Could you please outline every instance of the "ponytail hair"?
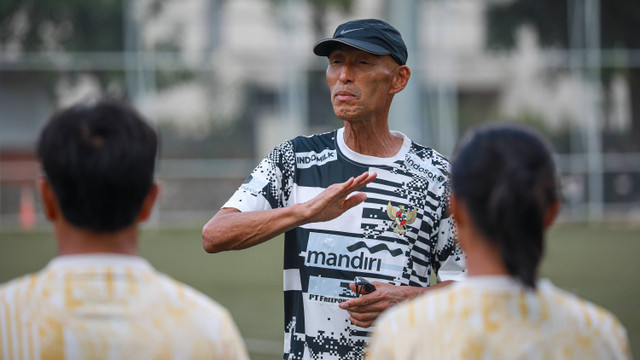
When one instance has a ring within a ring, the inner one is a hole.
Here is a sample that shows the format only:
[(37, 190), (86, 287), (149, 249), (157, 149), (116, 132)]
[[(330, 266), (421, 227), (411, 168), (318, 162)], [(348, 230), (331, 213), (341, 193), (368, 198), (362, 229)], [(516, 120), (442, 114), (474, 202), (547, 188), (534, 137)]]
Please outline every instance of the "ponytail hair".
[(452, 187), (454, 195), (466, 205), (472, 220), (490, 242), (499, 248), (505, 266), (510, 274), (519, 279), (526, 287), (535, 288), (538, 268), (544, 249), (544, 224), (546, 215), (550, 208), (557, 200), (557, 186), (551, 147), (543, 137), (527, 127), (510, 124), (508, 125), (486, 125), (478, 128), (465, 136), (461, 142), (452, 166)]

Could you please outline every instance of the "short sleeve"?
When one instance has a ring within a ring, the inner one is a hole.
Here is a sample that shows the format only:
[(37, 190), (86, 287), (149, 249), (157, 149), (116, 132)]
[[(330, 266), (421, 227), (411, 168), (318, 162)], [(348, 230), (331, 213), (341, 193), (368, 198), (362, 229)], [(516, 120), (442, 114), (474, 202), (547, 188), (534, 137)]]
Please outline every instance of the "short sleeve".
[(295, 157), (292, 143), (289, 140), (276, 147), (268, 156), (264, 158), (227, 202), (221, 207), (226, 208), (235, 208), (243, 212), (263, 210), (285, 207), (290, 197), (295, 173)]

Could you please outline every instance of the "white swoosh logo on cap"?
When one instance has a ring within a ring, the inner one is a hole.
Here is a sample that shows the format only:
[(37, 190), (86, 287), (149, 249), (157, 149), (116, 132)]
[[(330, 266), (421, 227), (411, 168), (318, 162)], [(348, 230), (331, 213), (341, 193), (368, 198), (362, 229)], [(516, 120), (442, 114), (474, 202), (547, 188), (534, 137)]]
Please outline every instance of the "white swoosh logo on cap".
[(356, 28), (358, 29), (343, 30), (341, 31), (339, 35), (340, 35), (351, 32), (361, 30), (364, 28)]

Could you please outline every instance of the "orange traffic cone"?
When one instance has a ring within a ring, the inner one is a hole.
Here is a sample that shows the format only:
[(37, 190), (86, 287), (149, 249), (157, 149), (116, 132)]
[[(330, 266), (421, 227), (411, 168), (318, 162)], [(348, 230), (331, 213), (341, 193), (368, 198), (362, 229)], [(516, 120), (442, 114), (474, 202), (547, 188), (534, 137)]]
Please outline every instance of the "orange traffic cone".
[(27, 185), (23, 185), (21, 190), (19, 218), (22, 229), (26, 230), (30, 230), (34, 228), (36, 224), (36, 214), (34, 202), (33, 192), (33, 188)]

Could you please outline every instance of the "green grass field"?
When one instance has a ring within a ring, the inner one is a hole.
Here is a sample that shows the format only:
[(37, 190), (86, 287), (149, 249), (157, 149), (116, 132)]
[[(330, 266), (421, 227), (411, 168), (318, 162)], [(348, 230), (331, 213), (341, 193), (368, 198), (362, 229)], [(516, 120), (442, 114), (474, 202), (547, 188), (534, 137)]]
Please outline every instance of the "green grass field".
[[(280, 359), (283, 328), (282, 271), (282, 236), (252, 249), (218, 254), (207, 254), (201, 249), (200, 229), (174, 230), (144, 230), (140, 244), (141, 252), (157, 269), (204, 292), (228, 308), (236, 321), (251, 353), (251, 359)], [(586, 225), (560, 225), (552, 230), (548, 244), (547, 255), (542, 270), (542, 275), (549, 278), (557, 285), (573, 292), (610, 310), (618, 316), (627, 329), (634, 354), (640, 353), (640, 245), (640, 229), (598, 227)], [(0, 283), (27, 272), (38, 271), (55, 253), (55, 244), (50, 232), (5, 232), (0, 234)]]

